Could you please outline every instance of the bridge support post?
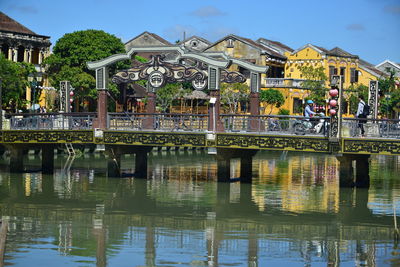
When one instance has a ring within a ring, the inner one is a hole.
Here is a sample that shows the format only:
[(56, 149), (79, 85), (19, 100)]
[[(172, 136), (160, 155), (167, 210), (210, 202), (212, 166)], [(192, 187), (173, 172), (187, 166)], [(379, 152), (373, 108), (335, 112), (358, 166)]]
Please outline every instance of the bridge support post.
[[(156, 94), (153, 92), (148, 92), (147, 98), (148, 100), (146, 104), (146, 113), (149, 114), (154, 114), (156, 110)], [(143, 129), (153, 129), (155, 128), (154, 121), (154, 117), (153, 115), (149, 115), (150, 117), (145, 118), (143, 122)]]
[[(369, 187), (370, 180), (369, 173), (369, 159), (370, 155), (363, 155), (347, 154), (336, 156), (336, 157), (340, 163), (339, 172), (339, 181), (340, 187), (354, 187), (352, 186), (361, 187)], [(353, 161), (357, 162), (356, 163), (356, 174), (354, 180), (354, 174)]]
[(45, 174), (52, 174), (54, 170), (54, 147), (51, 145), (49, 145), (45, 147), (42, 147), (42, 173)]
[(113, 150), (111, 150), (109, 154), (109, 156), (107, 160), (107, 169), (108, 177), (121, 177), (122, 173), (121, 172), (121, 155), (120, 153)]
[(231, 178), (230, 175), (230, 162), (231, 158), (219, 157), (217, 155), (217, 181), (220, 182), (229, 182)]
[(240, 157), (241, 166), (240, 167), (240, 181), (243, 183), (251, 183), (252, 181), (253, 174), (252, 171), (252, 161), (253, 157), (257, 152), (257, 150), (246, 150), (240, 152), (241, 156)]
[(24, 171), (23, 166), (23, 148), (18, 146), (14, 146), (10, 147), (10, 166), (9, 168), (11, 173), (21, 173)]
[(370, 184), (369, 167), (369, 161), (370, 155), (357, 155), (356, 158), (356, 186), (359, 187), (363, 187), (368, 188)]
[(243, 183), (251, 183), (252, 179), (252, 157), (256, 154), (257, 150), (252, 150), (230, 149), (225, 149), (221, 148), (217, 149), (217, 153), (216, 157), (217, 161), (217, 180), (220, 182), (228, 182), (231, 180), (230, 173), (230, 163), (232, 158), (240, 158), (240, 181)]
[(148, 154), (151, 150), (153, 148), (149, 147), (145, 147), (141, 148), (137, 148), (135, 151), (135, 172), (134, 176), (137, 178), (147, 178), (148, 162)]
[(354, 186), (354, 171), (352, 162), (352, 158), (347, 155), (343, 155), (341, 156), (336, 156), (336, 157), (340, 164), (339, 167), (339, 183), (340, 187), (350, 187)]

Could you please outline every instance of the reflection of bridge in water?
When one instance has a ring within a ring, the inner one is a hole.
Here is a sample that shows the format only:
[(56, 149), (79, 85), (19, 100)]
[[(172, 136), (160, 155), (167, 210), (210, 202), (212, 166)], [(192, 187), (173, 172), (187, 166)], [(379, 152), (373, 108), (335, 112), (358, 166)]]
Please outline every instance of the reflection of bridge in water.
[[(366, 261), (368, 266), (375, 266), (377, 257), (388, 254), (388, 247), (380, 244), (390, 244), (393, 239), (393, 217), (383, 215), (375, 215), (368, 207), (368, 189), (340, 189), (339, 194), (338, 209), (334, 212), (296, 212), (279, 208), (271, 204), (265, 203), (263, 209), (254, 201), (254, 185), (242, 183), (236, 184), (240, 190), (227, 183), (206, 183), (197, 185), (198, 189), (188, 193), (186, 199), (177, 201), (176, 197), (186, 182), (177, 181), (176, 192), (167, 195), (160, 190), (160, 186), (156, 181), (127, 179), (117, 180), (95, 179), (90, 187), (101, 190), (93, 194), (84, 180), (74, 182), (72, 194), (56, 194), (53, 176), (43, 176), (41, 180), (41, 190), (26, 197), (26, 187), (23, 177), (3, 178), (0, 187), (0, 214), (10, 217), (10, 241), (7, 252), (11, 254), (27, 240), (53, 237), (59, 251), (68, 255), (84, 255), (92, 258), (96, 257), (98, 266), (105, 266), (108, 258), (115, 256), (113, 247), (122, 245), (121, 240), (132, 243), (141, 239), (145, 239), (144, 258), (147, 266), (155, 265), (156, 260), (163, 262), (161, 250), (166, 246), (172, 246), (188, 253), (193, 249), (207, 251), (202, 257), (211, 266), (223, 265), (223, 260), (219, 260), (219, 254), (237, 255), (239, 246), (248, 246), (240, 252), (247, 251), (246, 255), (249, 264), (257, 265), (261, 255), (265, 255), (265, 250), (276, 259), (291, 254), (309, 263), (320, 258), (334, 265), (344, 261), (350, 255), (360, 261)], [(321, 199), (316, 199), (314, 205), (321, 205)]]

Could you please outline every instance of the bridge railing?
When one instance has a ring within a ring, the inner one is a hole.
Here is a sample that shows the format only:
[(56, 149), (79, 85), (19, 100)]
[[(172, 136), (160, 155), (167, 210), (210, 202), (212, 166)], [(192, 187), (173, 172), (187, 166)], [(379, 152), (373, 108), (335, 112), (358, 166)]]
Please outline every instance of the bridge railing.
[(307, 135), (328, 136), (329, 130), (329, 124), (330, 118), (322, 116), (311, 118), (306, 118), (302, 116), (272, 115), (261, 115), (255, 116), (251, 115), (223, 114), (221, 117), (226, 132), (253, 132), (273, 134), (284, 135)]
[(171, 131), (201, 131), (205, 132), (208, 128), (208, 114), (184, 114), (162, 113), (128, 113), (124, 114), (118, 113), (109, 113), (108, 122), (108, 128), (112, 130), (148, 130)]
[(93, 120), (96, 116), (96, 113), (18, 113), (16, 114), (7, 114), (6, 117), (9, 121), (9, 128), (12, 130), (85, 130), (93, 128)]
[(343, 118), (342, 123), (342, 137), (361, 137), (361, 123), (364, 128), (365, 132), (364, 137), (372, 137), (377, 138), (375, 137), (388, 138), (393, 138), (400, 139), (400, 120), (390, 119), (371, 119), (367, 118), (365, 119), (351, 118)]

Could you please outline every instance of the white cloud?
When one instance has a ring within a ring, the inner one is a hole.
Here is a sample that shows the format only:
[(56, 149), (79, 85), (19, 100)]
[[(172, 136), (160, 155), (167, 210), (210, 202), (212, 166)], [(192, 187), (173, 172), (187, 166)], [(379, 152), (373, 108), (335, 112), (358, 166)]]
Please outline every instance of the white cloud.
[(350, 24), (346, 26), (346, 29), (350, 31), (364, 31), (365, 29), (364, 25), (363, 24), (359, 24), (355, 23), (354, 24)]
[(206, 18), (211, 17), (222, 16), (226, 14), (213, 6), (205, 6), (200, 8), (199, 8), (192, 12), (190, 14), (197, 17)]

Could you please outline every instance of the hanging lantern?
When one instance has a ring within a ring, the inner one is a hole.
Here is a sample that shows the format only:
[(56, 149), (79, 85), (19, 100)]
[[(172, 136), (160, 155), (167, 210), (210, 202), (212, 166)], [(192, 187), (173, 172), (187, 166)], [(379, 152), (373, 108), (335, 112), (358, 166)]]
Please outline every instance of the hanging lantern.
[(70, 99), (70, 103), (73, 103), (74, 100), (71, 98)]
[(74, 96), (74, 92), (72, 91), (70, 91), (70, 96)]
[(329, 94), (331, 97), (335, 97), (338, 96), (338, 90), (336, 89), (331, 89), (330, 91), (329, 89)]
[(336, 107), (337, 103), (337, 100), (333, 99), (332, 98), (329, 102), (329, 105), (332, 107)]
[(336, 110), (334, 109), (330, 109), (329, 111), (330, 115), (334, 116), (335, 114), (336, 116)]

